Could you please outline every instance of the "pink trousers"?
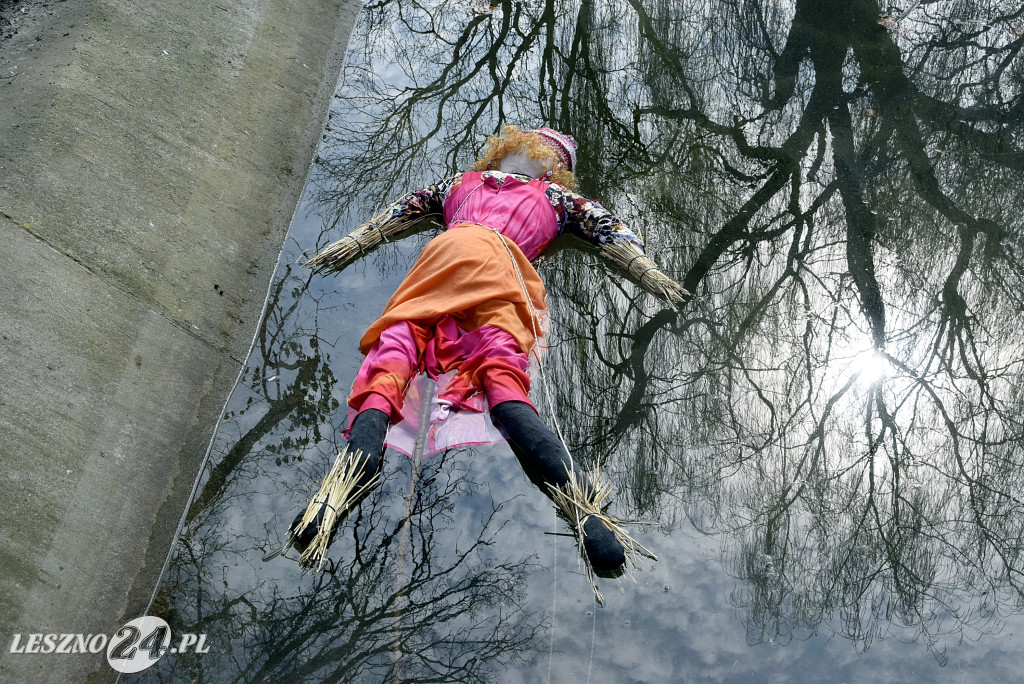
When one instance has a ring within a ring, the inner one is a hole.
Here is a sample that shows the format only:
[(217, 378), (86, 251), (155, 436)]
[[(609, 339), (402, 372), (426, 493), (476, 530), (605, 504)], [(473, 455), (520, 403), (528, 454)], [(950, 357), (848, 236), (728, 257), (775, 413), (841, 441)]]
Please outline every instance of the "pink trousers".
[(368, 353), (357, 375), (349, 401), (349, 427), (358, 413), (371, 407), (388, 413), (393, 424), (403, 420), (404, 396), (411, 380), (421, 371), (435, 380), (453, 371), (439, 391), (435, 400), (453, 408), (481, 412), (501, 402), (513, 400), (529, 403), (529, 360), (511, 334), (496, 326), (484, 326), (473, 331), (462, 330), (451, 316), (445, 315), (434, 321), (423, 322), (403, 321), (387, 327)]

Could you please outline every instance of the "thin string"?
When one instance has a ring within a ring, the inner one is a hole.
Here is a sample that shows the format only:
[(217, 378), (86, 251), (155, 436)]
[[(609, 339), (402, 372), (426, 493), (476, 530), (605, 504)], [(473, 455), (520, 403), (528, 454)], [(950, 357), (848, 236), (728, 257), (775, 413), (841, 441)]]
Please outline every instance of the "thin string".
[(554, 401), (551, 396), (545, 368), (537, 349), (540, 337), (537, 326), (540, 321), (540, 317), (536, 310), (518, 264), (504, 236), (496, 228), (485, 226), (496, 233), (509, 256), (516, 276), (530, 312), (531, 324), (534, 336), (534, 347), (531, 352), (537, 362), (541, 379), (541, 383), (558, 438), (569, 457), (570, 470), (575, 470), (573, 455), (568, 447), (557, 418)]
[(626, 267), (627, 273), (631, 269), (633, 262), (637, 259), (646, 256), (645, 254), (641, 253), (637, 253), (627, 262)]
[[(555, 570), (552, 577), (552, 588), (553, 592), (552, 603), (552, 618), (551, 633), (549, 641), (549, 659), (547, 677), (547, 684), (550, 684), (553, 664), (553, 650), (557, 615), (558, 595), (557, 581), (558, 575), (558, 541), (553, 539), (554, 557), (553, 566)], [(557, 525), (557, 512), (555, 518)]]
[(592, 671), (594, 659), (596, 640), (596, 618), (598, 610), (598, 604), (596, 594), (594, 595), (594, 603), (592, 611), (593, 618), (592, 623), (592, 638), (590, 658), (588, 669), (587, 683), (589, 684), (591, 680)]
[[(538, 324), (542, 321), (533, 304), (532, 299), (516, 260), (506, 241), (505, 236), (496, 228), (475, 222), (470, 222), (492, 230), (499, 238), (509, 256), (516, 277), (522, 291), (530, 313), (532, 330), (534, 335), (534, 348), (531, 352), (537, 362), (541, 379), (541, 383), (556, 432), (558, 438), (569, 457), (570, 469), (575, 470), (573, 455), (567, 444), (557, 419), (554, 402), (550, 394), (545, 368), (537, 349), (539, 338)], [(468, 201), (475, 192), (485, 185), (485, 181), (481, 179), (480, 183), (464, 197), (448, 222), (449, 226), (457, 222), (457, 218)], [(497, 185), (497, 192), (501, 191), (503, 184)]]
[(356, 243), (361, 255), (362, 254), (365, 254), (365, 249), (362, 245), (358, 238), (354, 234), (350, 234), (349, 237)]
[[(575, 470), (572, 452), (568, 447), (558, 422), (554, 403), (550, 394), (544, 364), (537, 349), (540, 337), (538, 327), (541, 323), (540, 315), (534, 306), (533, 301), (515, 257), (504, 236), (498, 229), (491, 226), (481, 226), (489, 229), (495, 233), (508, 255), (519, 285), (524, 296), (530, 315), (531, 326), (534, 337), (534, 345), (531, 353), (537, 362), (541, 383), (558, 438), (569, 457), (570, 470)], [(596, 638), (596, 594), (595, 596), (594, 621), (592, 631), (592, 640), (590, 661), (587, 680), (589, 684), (592, 671)], [(553, 623), (549, 646), (547, 681), (550, 684), (553, 664), (554, 628)], [(552, 606), (552, 621), (557, 617), (557, 571), (554, 576)], [(453, 216), (457, 216), (468, 199), (481, 186), (477, 186), (467, 196), (460, 205)], [(558, 566), (557, 545), (555, 543), (555, 558), (554, 562), (556, 570)]]
[(639, 276), (638, 278), (642, 283), (644, 278), (652, 270), (656, 271), (660, 269), (656, 265), (646, 268)]
[[(475, 192), (485, 185), (485, 181), (481, 179), (480, 183), (469, 192), (463, 199), (453, 214), (451, 220), (447, 222), (450, 225), (456, 223), (458, 215), (460, 214), (464, 206)], [(500, 185), (498, 187), (498, 193), (501, 189)]]

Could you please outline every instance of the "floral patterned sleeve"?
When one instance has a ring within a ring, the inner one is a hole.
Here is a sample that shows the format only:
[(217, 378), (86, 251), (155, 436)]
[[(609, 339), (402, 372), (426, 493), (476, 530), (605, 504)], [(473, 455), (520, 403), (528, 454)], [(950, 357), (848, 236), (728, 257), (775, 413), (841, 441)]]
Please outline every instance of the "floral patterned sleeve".
[(420, 189), (414, 190), (395, 202), (383, 213), (373, 219), (378, 220), (391, 221), (398, 220), (414, 220), (436, 214), (441, 215), (444, 202), (462, 175), (455, 175), (447, 178), (439, 182)]
[(546, 193), (554, 208), (559, 222), (559, 234), (566, 232), (573, 234), (597, 246), (605, 245), (616, 238), (625, 239), (644, 253), (645, 249), (641, 239), (615, 216), (608, 211), (597, 201), (588, 199), (558, 184), (550, 184)]

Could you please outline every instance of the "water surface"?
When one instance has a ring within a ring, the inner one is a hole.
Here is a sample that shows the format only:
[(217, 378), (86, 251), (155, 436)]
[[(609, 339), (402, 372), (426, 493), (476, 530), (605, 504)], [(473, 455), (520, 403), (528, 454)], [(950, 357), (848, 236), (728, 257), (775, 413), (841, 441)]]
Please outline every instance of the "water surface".
[[(168, 618), (175, 632), (207, 633), (208, 655), (168, 655), (131, 681), (797, 681), (1008, 681), (1021, 671), (1024, 440), (1021, 349), (1024, 80), (1024, 11), (1016, 2), (929, 2), (701, 0), (400, 3), (386, 0), (365, 5), (322, 143), (273, 286), (267, 317), (216, 435), (210, 460), (152, 613)], [(505, 445), (456, 450), (418, 462), (390, 453), (383, 483), (332, 545), (328, 573), (310, 573), (285, 557), (262, 563), (329, 466), (348, 389), (361, 359), (356, 347), (429, 234), (387, 246), (335, 277), (312, 277), (301, 261), (404, 192), (464, 168), (500, 124), (549, 125), (573, 134), (580, 145), (580, 186), (644, 234), (652, 256), (696, 296), (677, 315), (602, 264), (599, 255), (568, 241), (542, 259), (552, 307), (547, 391), (534, 395), (547, 419), (557, 419), (578, 460), (604, 465), (620, 516), (652, 522), (637, 538), (659, 555), (619, 582), (600, 581), (607, 605), (598, 608), (567, 531)]]

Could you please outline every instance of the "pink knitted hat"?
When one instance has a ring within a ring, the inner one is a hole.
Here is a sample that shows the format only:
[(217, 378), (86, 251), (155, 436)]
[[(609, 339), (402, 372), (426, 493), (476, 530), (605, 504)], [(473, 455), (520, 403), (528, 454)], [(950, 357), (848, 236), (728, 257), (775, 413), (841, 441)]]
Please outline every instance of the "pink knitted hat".
[(547, 145), (553, 149), (562, 163), (569, 172), (573, 171), (576, 163), (576, 142), (571, 136), (563, 134), (550, 128), (539, 128), (529, 131), (539, 135)]

